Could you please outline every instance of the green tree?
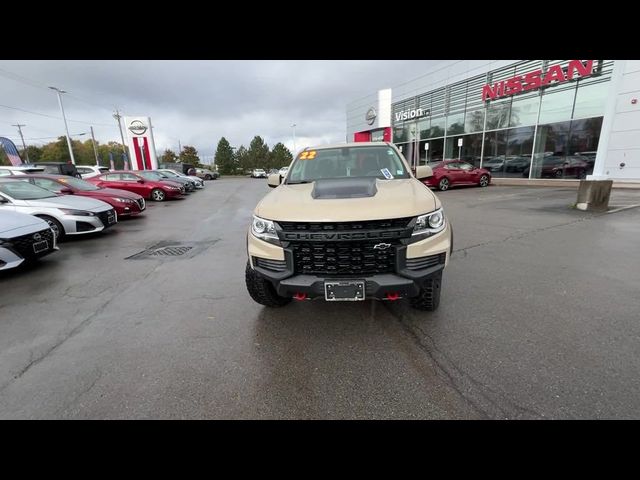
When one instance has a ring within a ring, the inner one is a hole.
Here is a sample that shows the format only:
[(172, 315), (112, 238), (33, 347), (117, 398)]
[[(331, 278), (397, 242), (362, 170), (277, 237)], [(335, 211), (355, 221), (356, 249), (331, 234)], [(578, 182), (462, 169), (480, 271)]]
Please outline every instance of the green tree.
[(178, 159), (178, 156), (170, 149), (165, 149), (164, 153), (161, 155), (160, 159), (160, 163), (176, 163)]
[[(41, 147), (30, 145), (26, 149), (30, 163), (32, 163), (40, 161), (42, 156), (43, 150)], [(27, 160), (27, 156), (23, 148), (19, 152), (21, 158), (25, 163)]]
[(250, 168), (249, 162), (248, 151), (242, 144), (235, 152), (234, 156), (235, 160), (237, 173), (243, 173)]
[(190, 164), (195, 164), (196, 166), (200, 165), (200, 161), (197, 150), (192, 146), (184, 146), (182, 151), (180, 153), (179, 158), (180, 162)]
[(289, 166), (293, 159), (293, 155), (285, 145), (279, 142), (280, 143), (275, 144), (271, 152), (270, 167), (277, 168), (281, 168), (285, 166)]
[(247, 152), (249, 168), (262, 168), (266, 170), (269, 168), (270, 154), (269, 147), (260, 136), (255, 136), (251, 142)]
[(214, 162), (217, 166), (220, 174), (225, 175), (235, 173), (236, 165), (236, 159), (229, 143), (223, 136), (218, 143), (214, 158)]

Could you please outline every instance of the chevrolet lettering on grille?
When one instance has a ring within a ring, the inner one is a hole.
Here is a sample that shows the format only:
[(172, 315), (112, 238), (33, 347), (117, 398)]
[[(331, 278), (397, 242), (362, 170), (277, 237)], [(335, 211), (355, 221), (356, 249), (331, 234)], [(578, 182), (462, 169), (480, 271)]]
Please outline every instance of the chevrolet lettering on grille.
[(357, 240), (380, 239), (393, 239), (405, 237), (405, 230), (386, 230), (384, 231), (352, 232), (305, 232), (280, 232), (281, 239), (288, 241), (334, 241)]

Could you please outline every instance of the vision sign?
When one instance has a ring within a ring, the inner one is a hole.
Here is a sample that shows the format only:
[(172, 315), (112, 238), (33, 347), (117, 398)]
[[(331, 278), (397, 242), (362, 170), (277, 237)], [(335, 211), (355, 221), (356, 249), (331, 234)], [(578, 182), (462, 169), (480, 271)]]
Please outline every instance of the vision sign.
[(491, 84), (484, 85), (482, 91), (482, 100), (485, 101), (513, 95), (547, 86), (553, 83), (557, 84), (571, 80), (577, 77), (585, 77), (594, 74), (594, 60), (571, 60), (565, 69), (559, 65), (555, 65), (549, 68), (543, 76), (543, 70), (536, 70), (525, 75), (519, 75), (512, 78)]
[(402, 112), (395, 112), (395, 120), (396, 122), (418, 118), (424, 117), (430, 115), (430, 110), (421, 108), (416, 108), (408, 110)]

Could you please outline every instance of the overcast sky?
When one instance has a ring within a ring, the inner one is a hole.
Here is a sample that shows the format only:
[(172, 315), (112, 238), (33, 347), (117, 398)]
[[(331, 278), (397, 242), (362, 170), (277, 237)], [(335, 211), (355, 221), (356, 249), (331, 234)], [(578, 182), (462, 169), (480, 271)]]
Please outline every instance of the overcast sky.
[(252, 61), (48, 61), (0, 61), (0, 136), (9, 136), (19, 146), (18, 131), (12, 124), (26, 124), (23, 130), (27, 144), (41, 145), (65, 133), (55, 92), (47, 88), (51, 85), (67, 91), (63, 101), (72, 138), (83, 140), (89, 135), (79, 135), (93, 125), (97, 141), (121, 140), (113, 115), (115, 106), (125, 115), (150, 116), (154, 127), (154, 136), (159, 156), (166, 147), (177, 151), (179, 139), (183, 145), (192, 145), (208, 160), (214, 153), (218, 140), (224, 135), (233, 146), (248, 145), (254, 135), (261, 135), (270, 146), (282, 141), (289, 149), (293, 147), (292, 123), (296, 124), (296, 147), (345, 140), (347, 103), (383, 88), (387, 88), (424, 74), (439, 61)]

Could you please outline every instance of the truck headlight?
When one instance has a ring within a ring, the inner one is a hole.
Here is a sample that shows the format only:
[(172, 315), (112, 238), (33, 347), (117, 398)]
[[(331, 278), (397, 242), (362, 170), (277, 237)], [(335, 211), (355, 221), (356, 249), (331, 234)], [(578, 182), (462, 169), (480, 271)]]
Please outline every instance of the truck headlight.
[(263, 219), (254, 215), (252, 223), (251, 230), (254, 236), (268, 242), (273, 244), (280, 245), (280, 242), (276, 232), (274, 222), (269, 220)]
[(445, 227), (445, 219), (443, 209), (441, 208), (433, 212), (417, 217), (413, 232), (413, 235), (418, 235), (426, 233), (429, 234), (433, 234), (441, 232)]

